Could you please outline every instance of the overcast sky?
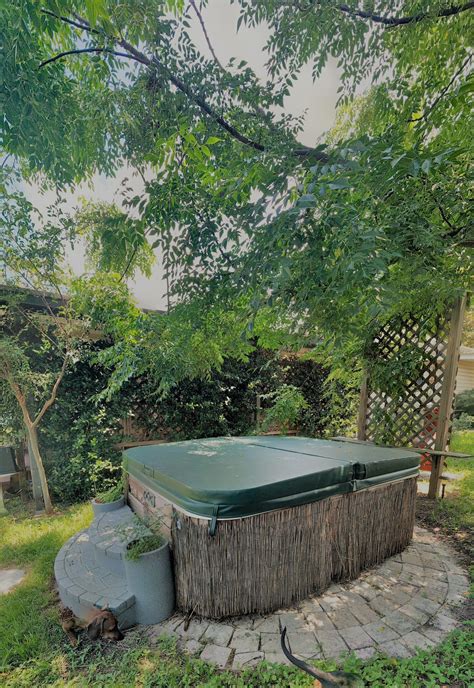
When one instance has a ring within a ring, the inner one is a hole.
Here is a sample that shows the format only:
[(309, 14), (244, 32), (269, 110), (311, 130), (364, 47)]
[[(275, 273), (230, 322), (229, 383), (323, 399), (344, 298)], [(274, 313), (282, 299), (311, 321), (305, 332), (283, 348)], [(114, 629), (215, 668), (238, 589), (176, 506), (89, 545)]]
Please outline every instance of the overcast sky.
[[(250, 29), (243, 27), (236, 34), (236, 25), (239, 14), (238, 7), (227, 0), (210, 0), (208, 7), (202, 12), (211, 43), (219, 60), (225, 65), (231, 57), (246, 60), (259, 77), (266, 78), (265, 65), (266, 55), (263, 49), (266, 41), (267, 33), (264, 26)], [(314, 145), (317, 139), (332, 126), (334, 121), (339, 81), (338, 71), (335, 60), (328, 64), (320, 78), (314, 84), (311, 75), (311, 66), (307, 65), (294, 85), (290, 96), (286, 99), (285, 108), (288, 112), (296, 116), (306, 112), (305, 126), (300, 138), (302, 144)], [(165, 286), (158, 254), (151, 278), (139, 277), (130, 284), (138, 302), (143, 307), (153, 309), (165, 308)], [(121, 179), (128, 174), (124, 169), (117, 177), (109, 179), (96, 175), (90, 187), (84, 186), (66, 196), (72, 208), (80, 204), (80, 198), (107, 201), (120, 200), (119, 191)], [(27, 195), (36, 207), (43, 210), (54, 201), (54, 192), (41, 196), (36, 186), (28, 187)], [(205, 55), (210, 54), (199, 23), (193, 13), (191, 33), (194, 40)], [(79, 274), (84, 271), (84, 253), (78, 248), (69, 257), (70, 264), (74, 271)], [(138, 189), (142, 186), (138, 178), (133, 184)]]

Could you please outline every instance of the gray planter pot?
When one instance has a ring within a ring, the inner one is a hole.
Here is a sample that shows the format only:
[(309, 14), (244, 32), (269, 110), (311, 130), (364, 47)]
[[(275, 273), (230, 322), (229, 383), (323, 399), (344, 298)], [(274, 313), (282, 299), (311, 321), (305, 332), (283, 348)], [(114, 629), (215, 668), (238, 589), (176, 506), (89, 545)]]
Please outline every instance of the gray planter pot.
[(98, 502), (94, 499), (91, 501), (93, 510), (95, 516), (101, 515), (101, 514), (119, 509), (125, 505), (125, 497), (124, 496), (112, 502), (103, 502), (105, 503)]
[(156, 624), (168, 618), (174, 612), (175, 598), (174, 585), (169, 544), (167, 543), (158, 549), (143, 554), (135, 561), (124, 559), (125, 570), (128, 590), (135, 596), (135, 619), (138, 624)]

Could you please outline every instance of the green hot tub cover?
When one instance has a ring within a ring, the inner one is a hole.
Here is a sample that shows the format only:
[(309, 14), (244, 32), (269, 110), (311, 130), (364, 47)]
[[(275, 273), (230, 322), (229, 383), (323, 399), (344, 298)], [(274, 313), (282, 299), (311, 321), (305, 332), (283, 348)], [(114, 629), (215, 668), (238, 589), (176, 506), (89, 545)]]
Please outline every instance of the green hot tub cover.
[(224, 519), (244, 517), (277, 509), (300, 505), (332, 496), (362, 489), (378, 484), (417, 475), (420, 457), (414, 452), (362, 444), (297, 437), (270, 436), (212, 438), (144, 446), (129, 449), (124, 452), (124, 467), (129, 474), (187, 513), (200, 517)]

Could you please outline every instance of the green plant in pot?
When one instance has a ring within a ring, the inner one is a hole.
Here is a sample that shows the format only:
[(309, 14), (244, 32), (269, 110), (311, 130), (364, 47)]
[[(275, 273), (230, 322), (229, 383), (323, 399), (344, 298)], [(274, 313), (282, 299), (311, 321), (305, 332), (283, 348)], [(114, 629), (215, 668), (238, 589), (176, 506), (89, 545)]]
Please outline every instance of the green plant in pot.
[(134, 515), (132, 523), (125, 526), (123, 532), (127, 544), (124, 562), (128, 589), (135, 597), (136, 623), (149, 624), (159, 623), (173, 614), (175, 601), (174, 583), (169, 543), (163, 518), (160, 514), (151, 518), (144, 520)]
[(123, 476), (120, 481), (114, 486), (105, 491), (98, 493), (92, 501), (93, 510), (95, 515), (111, 511), (120, 508), (125, 505), (124, 486)]

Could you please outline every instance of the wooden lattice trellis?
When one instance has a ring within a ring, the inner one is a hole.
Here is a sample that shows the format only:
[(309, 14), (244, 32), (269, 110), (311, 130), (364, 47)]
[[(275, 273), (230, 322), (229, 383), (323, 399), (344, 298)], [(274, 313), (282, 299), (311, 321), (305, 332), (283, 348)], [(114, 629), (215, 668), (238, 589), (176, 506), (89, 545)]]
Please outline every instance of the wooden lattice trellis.
[[(388, 362), (402, 356), (407, 349), (415, 350), (417, 365), (411, 379), (407, 379), (402, 386), (398, 385), (396, 393), (381, 388), (372, 382), (369, 369), (362, 384), (359, 412), (358, 439), (399, 446), (407, 446), (443, 452), (447, 450), (450, 436), (456, 376), (463, 319), (466, 298), (457, 301), (453, 309), (430, 326), (413, 318), (395, 319), (385, 324), (374, 338), (371, 353), (376, 360)], [(435, 497), (443, 463), (441, 457), (434, 456), (430, 494)]]

